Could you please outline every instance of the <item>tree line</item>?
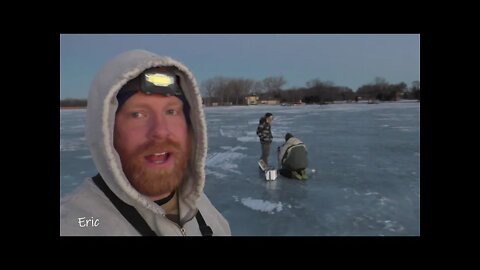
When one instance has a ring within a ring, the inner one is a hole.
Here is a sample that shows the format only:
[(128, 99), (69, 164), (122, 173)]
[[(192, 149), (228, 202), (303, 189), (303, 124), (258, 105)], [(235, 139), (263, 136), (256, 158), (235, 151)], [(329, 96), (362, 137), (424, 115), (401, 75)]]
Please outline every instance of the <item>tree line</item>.
[[(395, 101), (399, 99), (411, 99), (420, 100), (420, 81), (413, 81), (410, 86), (403, 82), (396, 84), (388, 83), (384, 78), (378, 77), (374, 79), (374, 82), (361, 86), (355, 91), (347, 87), (341, 86), (336, 86), (333, 82), (314, 79), (307, 82), (305, 87), (284, 89), (283, 86), (288, 82), (281, 76), (268, 77), (259, 81), (242, 78), (230, 78), (218, 76), (202, 82), (200, 88), (204, 102), (208, 106), (215, 102), (219, 105), (247, 105), (246, 96), (256, 95), (261, 100), (274, 99), (278, 100), (282, 103), (297, 103), (301, 102), (309, 104), (322, 104), (337, 101), (357, 101), (361, 99), (385, 101)], [(87, 107), (87, 99), (77, 99), (67, 98), (60, 101), (60, 107)]]
[(355, 92), (348, 87), (341, 86), (337, 86), (332, 82), (319, 79), (314, 79), (307, 82), (305, 87), (284, 89), (281, 88), (288, 82), (282, 76), (272, 77), (268, 77), (260, 81), (241, 78), (229, 78), (218, 76), (207, 80), (201, 84), (201, 90), (205, 105), (210, 105), (214, 103), (221, 105), (246, 105), (245, 97), (255, 95), (262, 99), (274, 99), (278, 100), (282, 103), (297, 103), (301, 102), (322, 104), (337, 101), (357, 101), (361, 99), (388, 101), (395, 101), (399, 99), (415, 99), (420, 100), (420, 81), (414, 81), (409, 88), (406, 83), (390, 84), (383, 78), (379, 77), (375, 78), (374, 82), (360, 87)]
[(65, 98), (67, 99), (60, 100), (60, 107), (86, 107), (87, 105), (87, 100), (85, 99), (81, 99)]
[(361, 86), (357, 91), (357, 95), (370, 99), (374, 99), (382, 101), (394, 101), (400, 98), (407, 99), (415, 99), (420, 100), (420, 81), (413, 81), (410, 88), (403, 82), (396, 84), (389, 84), (385, 79), (377, 77), (374, 83)]

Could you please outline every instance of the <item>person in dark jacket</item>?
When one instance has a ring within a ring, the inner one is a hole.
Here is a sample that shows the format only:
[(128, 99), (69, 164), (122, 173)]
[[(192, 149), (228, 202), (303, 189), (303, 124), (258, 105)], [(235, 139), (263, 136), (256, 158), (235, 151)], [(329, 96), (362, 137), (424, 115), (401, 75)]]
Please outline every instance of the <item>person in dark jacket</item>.
[(285, 142), (282, 146), (278, 148), (278, 163), (280, 167), (279, 172), (282, 175), (286, 177), (299, 179), (300, 180), (307, 180), (306, 168), (308, 165), (307, 150), (305, 145), (302, 141), (295, 137), (290, 133), (285, 134)]
[(260, 140), (261, 148), (261, 155), (260, 162), (263, 162), (266, 167), (268, 167), (268, 161), (270, 145), (271, 145), (273, 137), (271, 131), (271, 124), (273, 120), (273, 116), (271, 113), (267, 113), (262, 117), (260, 118), (258, 127), (256, 132)]

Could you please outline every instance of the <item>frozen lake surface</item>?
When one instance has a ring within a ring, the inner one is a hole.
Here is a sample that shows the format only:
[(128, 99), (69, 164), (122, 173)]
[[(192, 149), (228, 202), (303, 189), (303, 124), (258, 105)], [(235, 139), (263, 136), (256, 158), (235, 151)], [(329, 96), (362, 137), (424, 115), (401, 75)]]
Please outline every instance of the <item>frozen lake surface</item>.
[[(275, 236), (307, 236), (420, 235), (420, 103), (416, 102), (396, 103), (311, 105), (299, 106), (255, 106), (209, 107), (205, 109), (207, 119), (209, 144), (206, 165), (206, 182), (205, 191), (212, 202), (230, 223), (233, 235)], [(300, 138), (307, 145), (309, 156), (309, 180), (303, 181), (289, 179), (279, 176), (276, 181), (265, 181), (258, 169), (257, 162), (260, 156), (260, 146), (256, 132), (259, 117), (270, 111), (274, 116), (272, 131), (274, 138), (270, 151), (269, 163), (276, 166), (276, 150), (284, 141), (285, 132), (289, 132)], [(61, 110), (60, 171), (60, 197), (69, 193), (87, 177), (95, 175), (96, 171), (85, 140), (85, 110)]]

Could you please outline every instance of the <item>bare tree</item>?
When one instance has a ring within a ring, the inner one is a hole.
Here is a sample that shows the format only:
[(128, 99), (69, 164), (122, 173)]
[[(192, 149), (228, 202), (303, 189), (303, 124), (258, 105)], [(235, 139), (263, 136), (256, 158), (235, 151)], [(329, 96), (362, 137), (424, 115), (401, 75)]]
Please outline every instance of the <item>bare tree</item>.
[(202, 91), (206, 94), (207, 100), (208, 100), (207, 105), (211, 105), (212, 101), (213, 97), (214, 99), (215, 88), (216, 86), (215, 79), (209, 79), (203, 82), (202, 81), (201, 87)]
[(60, 100), (60, 107), (86, 107), (87, 105), (87, 100), (85, 99), (79, 99), (67, 98), (63, 100)]
[(306, 83), (307, 88), (313, 88), (318, 86), (327, 87), (333, 87), (335, 85), (334, 82), (328, 80), (326, 81), (322, 81), (321, 79), (317, 78), (311, 80)]
[(416, 100), (420, 100), (420, 81), (413, 81), (411, 85), (412, 85), (411, 91), (412, 97), (413, 98), (418, 99)]
[(235, 91), (236, 89), (236, 104), (242, 103), (243, 105), (244, 101), (244, 97), (248, 95), (250, 91), (254, 86), (255, 85), (255, 81), (254, 80), (241, 78), (241, 79), (234, 80), (236, 84)]
[(306, 84), (305, 84), (307, 88), (312, 88), (317, 85), (321, 84), (321, 81), (318, 79), (313, 79), (311, 80), (306, 82)]
[(264, 90), (263, 83), (260, 81), (254, 81), (254, 82), (251, 89), (249, 93), (252, 94), (257, 95), (263, 92), (264, 92)]
[(287, 83), (287, 81), (282, 77), (284, 76), (279, 76), (275, 77), (268, 77), (263, 80), (262, 83), (265, 91), (274, 91), (281, 90), (281, 87)]
[(228, 104), (232, 103), (236, 105), (243, 104), (244, 102), (244, 97), (254, 90), (257, 85), (255, 80), (241, 78), (239, 79), (235, 79), (218, 76), (207, 80), (202, 83), (202, 90), (208, 98), (208, 105), (211, 105), (212, 101), (215, 100), (221, 104)]
[(377, 85), (386, 85), (388, 84), (385, 78), (381, 77), (375, 77), (374, 84)]
[(413, 81), (411, 84), (411, 88), (412, 92), (414, 90), (420, 90), (420, 81)]
[(201, 84), (202, 85), (202, 89), (207, 96), (209, 100), (208, 101), (210, 106), (214, 99), (215, 100), (220, 103), (223, 104), (228, 95), (225, 90), (229, 79), (226, 78), (221, 76), (216, 76), (216, 77), (208, 79)]
[(228, 103), (228, 94), (226, 91), (226, 86), (228, 83), (229, 78), (218, 76), (213, 78), (215, 83), (215, 89), (214, 93), (215, 97), (219, 100), (220, 104), (224, 104), (226, 98)]

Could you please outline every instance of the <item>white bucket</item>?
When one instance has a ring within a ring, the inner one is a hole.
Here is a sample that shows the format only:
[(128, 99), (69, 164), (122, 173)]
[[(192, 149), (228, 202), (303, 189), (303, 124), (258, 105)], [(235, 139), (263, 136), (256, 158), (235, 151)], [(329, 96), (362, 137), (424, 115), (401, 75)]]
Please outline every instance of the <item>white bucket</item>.
[(275, 170), (267, 170), (265, 173), (265, 177), (267, 181), (276, 180), (277, 176), (277, 171)]

